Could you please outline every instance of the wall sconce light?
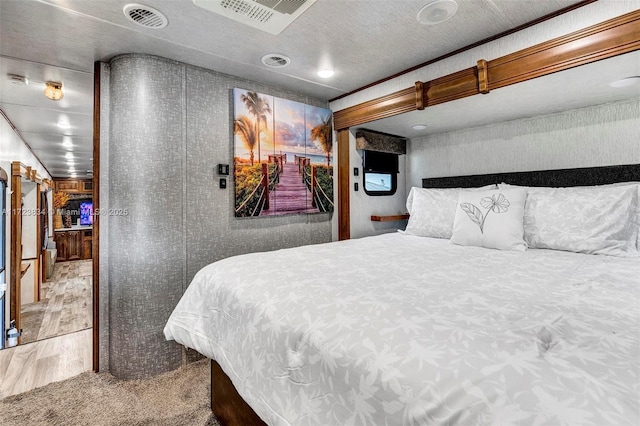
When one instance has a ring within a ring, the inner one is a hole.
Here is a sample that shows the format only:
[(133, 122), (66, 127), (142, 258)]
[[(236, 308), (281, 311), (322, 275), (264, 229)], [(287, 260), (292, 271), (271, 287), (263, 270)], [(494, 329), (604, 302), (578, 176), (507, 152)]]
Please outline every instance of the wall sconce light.
[(45, 83), (46, 87), (44, 91), (45, 96), (49, 99), (55, 101), (61, 100), (64, 95), (62, 91), (62, 84), (57, 82), (52, 82), (50, 81)]

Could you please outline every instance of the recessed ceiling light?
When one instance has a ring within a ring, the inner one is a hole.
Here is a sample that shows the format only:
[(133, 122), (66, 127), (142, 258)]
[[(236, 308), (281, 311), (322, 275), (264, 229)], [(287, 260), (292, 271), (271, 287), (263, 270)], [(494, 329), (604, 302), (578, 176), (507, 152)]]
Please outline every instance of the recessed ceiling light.
[(329, 78), (333, 76), (334, 75), (334, 71), (331, 69), (323, 69), (318, 71), (318, 76), (322, 78)]
[(624, 78), (610, 83), (610, 86), (616, 88), (622, 88), (631, 86), (640, 83), (640, 76), (632, 76), (630, 77)]
[(67, 122), (61, 121), (57, 123), (57, 126), (62, 129), (69, 129), (71, 127), (69, 123)]
[(429, 3), (422, 8), (420, 10), (417, 15), (417, 19), (420, 24), (429, 25), (433, 25), (441, 23), (453, 17), (457, 11), (459, 5), (453, 0), (436, 0)]
[(70, 177), (75, 178), (77, 177), (77, 174), (75, 173), (71, 173)]
[(74, 157), (72, 152), (68, 152), (65, 154), (65, 158), (69, 159), (73, 159)]
[(261, 59), (262, 63), (269, 67), (274, 68), (280, 68), (289, 65), (291, 61), (290, 58), (284, 55), (280, 54), (271, 53), (271, 54), (264, 55)]
[(72, 141), (70, 137), (64, 137), (63, 139), (62, 146), (66, 148), (72, 148), (73, 146), (73, 145)]
[(412, 128), (415, 130), (423, 130), (427, 128), (427, 125), (421, 124), (417, 124), (412, 126)]
[(62, 83), (57, 82), (47, 81), (45, 84), (45, 88), (44, 93), (47, 98), (51, 100), (56, 101), (60, 100), (64, 97), (64, 93), (62, 91)]

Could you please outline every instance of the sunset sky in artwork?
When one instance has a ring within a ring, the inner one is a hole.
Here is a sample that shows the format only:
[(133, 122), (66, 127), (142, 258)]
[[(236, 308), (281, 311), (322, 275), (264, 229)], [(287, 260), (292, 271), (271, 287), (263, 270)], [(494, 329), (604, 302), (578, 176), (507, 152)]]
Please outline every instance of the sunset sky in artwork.
[[(267, 130), (261, 123), (261, 156), (264, 161), (267, 154), (284, 152), (295, 154), (326, 157), (326, 153), (319, 144), (311, 139), (311, 129), (325, 121), (331, 114), (330, 109), (320, 108), (293, 101), (258, 93), (261, 98), (266, 99), (271, 110), (271, 114), (266, 114), (267, 122)], [(234, 89), (234, 102), (235, 118), (245, 115), (255, 124), (255, 117), (250, 113), (242, 99), (242, 95), (247, 93), (247, 90), (239, 89)], [(234, 140), (236, 157), (249, 158), (249, 152), (238, 135), (235, 135)], [(257, 145), (254, 150), (255, 160), (258, 161), (258, 155)]]

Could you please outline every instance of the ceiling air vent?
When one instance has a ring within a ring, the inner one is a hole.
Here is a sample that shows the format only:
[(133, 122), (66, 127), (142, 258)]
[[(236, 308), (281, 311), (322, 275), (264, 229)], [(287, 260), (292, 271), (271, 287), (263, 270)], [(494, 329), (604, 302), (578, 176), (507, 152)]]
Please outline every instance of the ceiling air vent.
[(262, 63), (269, 67), (275, 68), (279, 68), (287, 66), (290, 62), (290, 58), (286, 56), (278, 54), (268, 54), (262, 57)]
[(159, 29), (166, 27), (168, 24), (168, 20), (164, 14), (151, 7), (139, 4), (128, 4), (123, 9), (125, 16), (131, 21), (146, 28)]
[(313, 4), (317, 0), (192, 0), (195, 5), (249, 26), (256, 28), (274, 35), (281, 33), (285, 28)]

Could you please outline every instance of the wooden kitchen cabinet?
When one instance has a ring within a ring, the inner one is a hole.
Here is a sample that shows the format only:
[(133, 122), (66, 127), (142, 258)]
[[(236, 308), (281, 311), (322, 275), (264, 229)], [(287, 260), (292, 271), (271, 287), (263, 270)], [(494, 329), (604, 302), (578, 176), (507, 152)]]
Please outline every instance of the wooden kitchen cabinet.
[(92, 252), (91, 248), (92, 244), (92, 229), (65, 229), (55, 231), (54, 239), (56, 243), (57, 255), (57, 261), (63, 261), (84, 260), (92, 258)]

